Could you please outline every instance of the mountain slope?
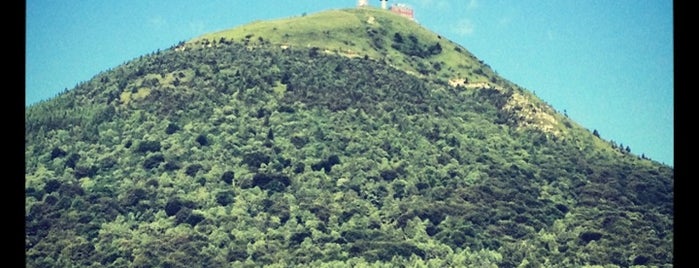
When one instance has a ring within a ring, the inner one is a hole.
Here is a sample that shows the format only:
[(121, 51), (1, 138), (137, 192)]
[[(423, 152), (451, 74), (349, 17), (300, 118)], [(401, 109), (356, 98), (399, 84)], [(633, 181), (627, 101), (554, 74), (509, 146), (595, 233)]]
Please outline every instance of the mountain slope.
[(550, 267), (596, 265), (673, 265), (673, 169), (620, 151), (554, 110), (527, 91), (498, 76), (464, 48), (387, 11), (371, 9), (350, 9), (323, 12), (303, 17), (249, 24), (232, 30), (207, 35), (140, 58), (100, 74), (53, 99), (28, 107), (26, 122), (26, 186), (27, 262), (29, 266), (124, 266), (147, 267), (272, 265), (285, 266), (419, 265), (446, 266)]

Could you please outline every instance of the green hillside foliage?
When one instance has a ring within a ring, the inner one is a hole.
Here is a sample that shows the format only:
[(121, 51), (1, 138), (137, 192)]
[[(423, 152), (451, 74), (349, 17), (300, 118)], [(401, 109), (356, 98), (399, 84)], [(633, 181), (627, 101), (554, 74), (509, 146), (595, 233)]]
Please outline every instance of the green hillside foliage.
[[(335, 38), (302, 37), (327, 43), (280, 48), (285, 32), (291, 37), (323, 33), (293, 27), (318, 27), (298, 17), (298, 24), (267, 22), (256, 23), (256, 41), (239, 40), (246, 28), (216, 34), (218, 38), (194, 41), (144, 56), (107, 71), (50, 100), (30, 106), (26, 109), (25, 141), (26, 261), (28, 267), (489, 267), (673, 266), (673, 169), (618, 149), (553, 110), (528, 92), (494, 74), (499, 90), (451, 85), (439, 76), (453, 72), (446, 55), (442, 69), (431, 68), (427, 75), (411, 74), (412, 61), (387, 63), (387, 59), (400, 53), (418, 61), (438, 57), (457, 46), (442, 38), (440, 52), (433, 46), (435, 38), (408, 27), (400, 32), (402, 42), (385, 41), (397, 39), (395, 27), (377, 34), (389, 56), (379, 56), (377, 50), (364, 47), (372, 38), (352, 38), (351, 21), (372, 14), (381, 25), (415, 23), (382, 11), (358, 10), (321, 13), (306, 17), (332, 17), (338, 20), (324, 25), (332, 34), (354, 40), (360, 57), (324, 52)], [(522, 126), (526, 115), (507, 108), (516, 94), (555, 119), (560, 134)]]
[(203, 42), (226, 40), (242, 43), (248, 46), (255, 46), (263, 44), (303, 48), (318, 47), (320, 52), (345, 55), (351, 57), (369, 57), (416, 75), (433, 77), (446, 80), (458, 77), (467, 78), (472, 82), (485, 82), (495, 75), (494, 71), (461, 46), (446, 39), (420, 26), (415, 22), (385, 10), (368, 7), (359, 9), (332, 10), (303, 16), (269, 21), (258, 21), (232, 29), (203, 35), (190, 41), (188, 45), (199, 45)]

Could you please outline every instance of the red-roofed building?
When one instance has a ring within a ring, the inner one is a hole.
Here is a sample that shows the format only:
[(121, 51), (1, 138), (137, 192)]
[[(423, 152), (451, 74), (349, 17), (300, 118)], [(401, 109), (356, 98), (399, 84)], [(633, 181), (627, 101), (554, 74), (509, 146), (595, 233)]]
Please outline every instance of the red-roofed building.
[(414, 12), (413, 8), (407, 5), (403, 4), (394, 4), (390, 9), (391, 12), (395, 13), (408, 18), (412, 20), (414, 20)]

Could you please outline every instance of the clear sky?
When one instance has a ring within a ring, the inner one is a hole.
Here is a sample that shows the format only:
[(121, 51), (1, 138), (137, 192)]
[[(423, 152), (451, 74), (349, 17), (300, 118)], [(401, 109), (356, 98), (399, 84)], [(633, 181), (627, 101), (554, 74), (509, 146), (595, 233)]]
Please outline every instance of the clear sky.
[[(674, 166), (674, 97), (673, 4), (670, 0), (400, 0), (415, 9), (416, 19), (425, 27), (462, 45), (505, 78), (531, 91), (558, 110), (590, 130), (597, 130), (602, 138), (630, 147), (632, 152)], [(138, 0), (103, 1), (79, 0), (26, 0), (26, 31), (25, 106), (50, 98), (65, 89), (69, 89), (101, 72), (143, 55), (209, 32), (227, 29), (254, 21), (289, 17), (331, 9), (350, 8), (356, 5), (357, 0), (258, 0), (254, 1), (226, 0), (193, 1), (189, 0), (148, 1)], [(379, 0), (369, 0), (370, 5), (379, 6)], [(389, 5), (399, 1), (389, 0)]]

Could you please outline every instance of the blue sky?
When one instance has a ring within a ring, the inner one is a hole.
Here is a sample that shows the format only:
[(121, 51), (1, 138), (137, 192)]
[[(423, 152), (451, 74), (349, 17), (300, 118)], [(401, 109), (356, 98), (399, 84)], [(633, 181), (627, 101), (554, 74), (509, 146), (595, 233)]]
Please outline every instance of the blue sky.
[[(629, 146), (634, 154), (644, 154), (649, 158), (674, 166), (674, 94), (673, 3), (669, 0), (401, 0), (414, 8), (417, 20), (425, 27), (462, 45), (505, 78), (531, 91), (558, 110), (590, 130), (597, 130), (602, 138)], [(25, 106), (49, 98), (65, 89), (69, 89), (101, 72), (158, 49), (162, 49), (205, 33), (234, 27), (253, 21), (288, 17), (330, 9), (355, 7), (357, 0), (297, 0), (293, 1), (265, 0), (248, 1), (228, 0), (189, 1), (185, 0), (155, 1), (129, 0), (111, 1), (67, 0), (27, 0), (26, 5), (26, 31)], [(379, 0), (370, 0), (370, 5), (379, 6)], [(399, 1), (389, 0), (389, 5)]]

